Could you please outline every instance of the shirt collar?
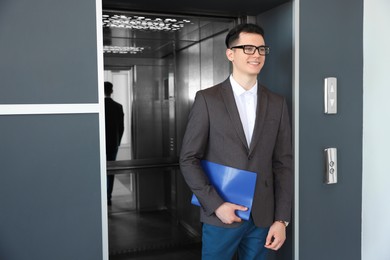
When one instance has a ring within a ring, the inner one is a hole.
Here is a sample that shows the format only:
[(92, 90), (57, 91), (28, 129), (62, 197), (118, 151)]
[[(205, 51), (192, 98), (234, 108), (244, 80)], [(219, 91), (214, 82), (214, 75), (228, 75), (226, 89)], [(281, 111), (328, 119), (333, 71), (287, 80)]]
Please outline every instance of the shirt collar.
[(246, 93), (254, 95), (258, 94), (257, 93), (258, 88), (257, 79), (256, 81), (252, 88), (250, 90), (246, 90), (234, 79), (232, 75), (230, 75), (230, 81), (232, 88), (233, 92), (238, 96), (242, 95), (242, 94)]

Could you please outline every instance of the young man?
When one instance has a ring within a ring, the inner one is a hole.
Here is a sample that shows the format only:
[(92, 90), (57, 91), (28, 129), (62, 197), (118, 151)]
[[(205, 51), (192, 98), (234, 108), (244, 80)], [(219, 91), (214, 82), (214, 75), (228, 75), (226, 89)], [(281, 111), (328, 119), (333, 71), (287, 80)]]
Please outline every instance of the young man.
[[(258, 85), (257, 78), (265, 62), (265, 58), (270, 49), (265, 45), (263, 28), (253, 24), (241, 24), (232, 29), (226, 37), (226, 54), (233, 66), (233, 71), (229, 78), (220, 84), (204, 90), (198, 91), (189, 117), (180, 157), (180, 167), (185, 180), (202, 205), (200, 217), (203, 224), (202, 237), (202, 259), (231, 259), (237, 251), (239, 259), (266, 259), (267, 249), (278, 250), (283, 244), (286, 237), (286, 227), (291, 217), (292, 187), (292, 162), (291, 133), (287, 106), (284, 98), (271, 92), (263, 86)], [(247, 221), (242, 220), (235, 214), (235, 210), (248, 210), (244, 207), (224, 201), (209, 182), (200, 164), (201, 159), (258, 173), (251, 214), (251, 218)]]

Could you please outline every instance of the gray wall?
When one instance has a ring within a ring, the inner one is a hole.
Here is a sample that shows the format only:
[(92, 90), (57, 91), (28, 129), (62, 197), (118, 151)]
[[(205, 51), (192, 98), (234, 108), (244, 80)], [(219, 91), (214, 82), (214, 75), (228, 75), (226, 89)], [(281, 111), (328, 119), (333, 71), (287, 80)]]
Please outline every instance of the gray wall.
[(293, 17), (293, 7), (292, 3), (287, 3), (261, 14), (257, 16), (257, 23), (263, 27), (265, 32), (265, 39), (266, 45), (270, 46), (270, 55), (266, 57), (266, 63), (259, 76), (259, 82), (273, 91), (282, 95), (286, 98), (289, 106), (290, 116), (292, 109), (292, 96), (293, 88), (292, 84), (293, 78), (292, 76), (293, 72), (293, 28), (292, 23)]
[[(295, 87), (299, 89), (299, 173), (299, 204), (299, 251), (299, 260), (326, 260), (361, 259), (361, 253), (362, 156), (362, 132), (363, 42), (363, 0), (331, 0), (327, 1), (317, 0), (300, 0), (299, 31), (299, 85)], [(324, 77), (338, 77), (338, 115), (325, 115), (323, 111), (323, 85)], [(338, 147), (338, 183), (334, 185), (323, 185), (324, 161), (323, 150), (328, 147)]]
[[(50, 260), (89, 259), (94, 260), (103, 258), (103, 242), (100, 159), (98, 86), (97, 63), (96, 10), (95, 1), (2, 0), (0, 4), (0, 63), (1, 83), (0, 106), (0, 157), (1, 162), (0, 203), (1, 207), (0, 222), (0, 259), (8, 260), (31, 259)], [(81, 110), (76, 104), (87, 103), (81, 106)], [(55, 112), (58, 108), (62, 112)]]
[(2, 0), (0, 4), (0, 32), (1, 44), (0, 53), (1, 91), (0, 104), (73, 103), (83, 103), (98, 102), (96, 67), (97, 60), (96, 51), (96, 36), (95, 1), (91, 0), (79, 2), (74, 0), (68, 1), (58, 1), (40, 0), (36, 1), (20, 0)]
[(102, 231), (100, 201), (100, 180), (98, 130), (98, 117), (94, 115), (9, 115), (0, 117), (0, 144), (1, 167), (0, 198), (1, 209), (0, 220), (0, 259), (8, 260), (29, 259), (102, 259)]

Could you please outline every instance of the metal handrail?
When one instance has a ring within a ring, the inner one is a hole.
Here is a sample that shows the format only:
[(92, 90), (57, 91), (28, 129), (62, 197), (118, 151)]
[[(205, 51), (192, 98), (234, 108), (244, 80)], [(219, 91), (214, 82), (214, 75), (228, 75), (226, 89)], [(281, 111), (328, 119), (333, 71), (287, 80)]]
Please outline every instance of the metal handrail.
[(108, 161), (107, 164), (107, 173), (110, 174), (117, 174), (114, 172), (118, 171), (137, 170), (156, 168), (172, 168), (179, 167), (179, 163), (177, 158), (166, 158), (168, 159), (162, 158), (164, 159), (138, 159), (123, 161)]

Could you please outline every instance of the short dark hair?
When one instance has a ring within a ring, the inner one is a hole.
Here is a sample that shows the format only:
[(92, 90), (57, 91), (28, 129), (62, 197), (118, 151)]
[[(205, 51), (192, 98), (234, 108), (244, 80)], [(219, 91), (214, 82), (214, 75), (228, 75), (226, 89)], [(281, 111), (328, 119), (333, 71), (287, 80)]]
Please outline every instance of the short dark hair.
[(113, 84), (110, 82), (106, 82), (108, 81), (104, 82), (104, 92), (106, 96), (110, 96), (112, 94), (113, 90)]
[(245, 24), (240, 24), (236, 26), (232, 29), (229, 32), (226, 37), (225, 42), (227, 48), (230, 48), (232, 43), (239, 39), (240, 33), (244, 32), (245, 33), (253, 33), (261, 35), (263, 38), (264, 36), (264, 32), (263, 28), (255, 24), (247, 23), (243, 23)]

